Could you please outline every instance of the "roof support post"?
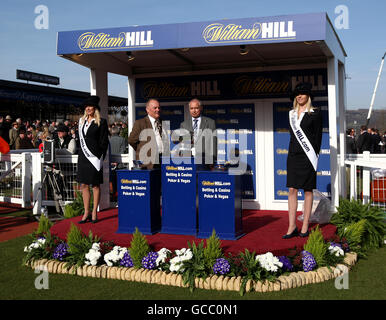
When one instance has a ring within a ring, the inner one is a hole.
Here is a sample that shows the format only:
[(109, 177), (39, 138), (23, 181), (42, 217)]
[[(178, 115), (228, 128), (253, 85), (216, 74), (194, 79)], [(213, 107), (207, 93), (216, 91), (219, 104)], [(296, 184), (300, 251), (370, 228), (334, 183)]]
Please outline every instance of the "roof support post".
[(346, 120), (345, 122), (346, 114), (346, 108), (347, 104), (345, 74), (345, 66), (343, 63), (339, 63), (338, 66), (339, 88), (339, 155), (340, 153), (339, 161), (339, 167), (340, 189), (340, 195), (342, 198), (346, 198), (346, 193), (347, 188), (346, 183), (346, 171), (345, 167), (346, 147), (345, 138), (346, 140)]
[(337, 124), (339, 113), (339, 84), (338, 61), (334, 56), (328, 58), (327, 64), (328, 90), (328, 109), (329, 131), (330, 155), (331, 184), (331, 210), (335, 213), (336, 208), (339, 204), (339, 181), (337, 172), (338, 164), (337, 153), (338, 155), (338, 135)]
[[(99, 96), (100, 98), (101, 117), (105, 118), (108, 122), (108, 83), (107, 72), (103, 70), (97, 69), (90, 69), (90, 94)], [(103, 163), (103, 179), (104, 183), (100, 187), (100, 197), (99, 210), (110, 208), (110, 202), (109, 179), (110, 166), (109, 155), (109, 149)]]
[[(128, 136), (132, 130), (135, 120), (135, 79), (129, 75), (128, 80), (128, 117), (127, 121), (128, 125)], [(129, 154), (129, 168), (133, 167), (133, 161), (135, 157), (134, 150), (129, 146), (128, 152)]]

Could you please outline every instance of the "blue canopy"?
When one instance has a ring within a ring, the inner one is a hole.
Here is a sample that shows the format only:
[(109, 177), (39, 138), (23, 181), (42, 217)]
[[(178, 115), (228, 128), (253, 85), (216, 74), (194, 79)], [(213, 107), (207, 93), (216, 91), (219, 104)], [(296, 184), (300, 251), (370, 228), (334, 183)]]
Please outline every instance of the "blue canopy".
[(327, 19), (326, 13), (314, 13), (308, 14), (290, 15), (256, 18), (233, 19), (202, 22), (141, 26), (134, 26), (115, 28), (108, 28), (89, 30), (68, 31), (58, 32), (57, 55), (71, 54), (78, 54), (88, 52), (130, 51), (143, 50), (157, 50), (202, 47), (284, 42), (314, 41), (326, 39)]

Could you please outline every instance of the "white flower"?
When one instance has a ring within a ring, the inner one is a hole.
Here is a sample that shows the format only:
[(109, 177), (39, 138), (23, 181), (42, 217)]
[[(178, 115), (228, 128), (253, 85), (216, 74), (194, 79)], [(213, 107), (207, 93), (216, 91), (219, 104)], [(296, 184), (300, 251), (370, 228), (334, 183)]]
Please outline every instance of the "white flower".
[(331, 254), (335, 255), (336, 257), (343, 256), (344, 256), (344, 251), (338, 246), (329, 246), (329, 248), (328, 248)]
[(98, 262), (98, 261), (101, 256), (99, 243), (93, 243), (93, 244), (88, 253), (85, 255), (86, 261), (85, 260), (86, 265), (91, 265), (95, 266)]
[(272, 272), (277, 272), (279, 268), (283, 267), (283, 263), (275, 256), (270, 252), (267, 253), (262, 255), (258, 255), (256, 256), (256, 260), (259, 261), (260, 266), (266, 270)]
[(184, 261), (186, 261), (192, 259), (193, 255), (193, 254), (190, 249), (182, 248), (184, 249), (179, 250), (175, 250), (176, 256), (170, 260), (170, 266), (169, 270), (173, 272), (177, 272), (179, 271), (183, 272), (184, 270), (184, 266), (183, 268)]
[(159, 266), (160, 263), (164, 263), (166, 260), (168, 256), (168, 255), (171, 251), (165, 248), (160, 249), (157, 253), (158, 253), (158, 256), (156, 260), (156, 266)]
[(113, 266), (113, 264), (118, 262), (122, 259), (124, 255), (128, 250), (128, 249), (123, 247), (115, 246), (110, 252), (104, 255), (104, 260), (108, 266)]
[(43, 247), (46, 241), (46, 239), (44, 238), (39, 238), (31, 243), (27, 248), (27, 245), (24, 249), (24, 252), (30, 252), (34, 249), (39, 249), (37, 248)]

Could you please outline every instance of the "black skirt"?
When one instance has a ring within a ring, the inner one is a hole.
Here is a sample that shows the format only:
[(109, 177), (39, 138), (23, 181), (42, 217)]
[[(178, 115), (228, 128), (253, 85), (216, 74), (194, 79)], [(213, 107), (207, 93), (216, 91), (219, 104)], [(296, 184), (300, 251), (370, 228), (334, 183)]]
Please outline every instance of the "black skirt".
[(289, 188), (302, 189), (306, 191), (311, 191), (316, 188), (316, 172), (313, 167), (310, 161), (305, 153), (293, 153), (289, 152), (287, 159), (287, 182), (286, 186)]
[(81, 184), (83, 184), (95, 186), (102, 184), (103, 184), (103, 166), (98, 172), (92, 164), (85, 156), (83, 153), (81, 148), (79, 149), (78, 158), (78, 168), (76, 181)]

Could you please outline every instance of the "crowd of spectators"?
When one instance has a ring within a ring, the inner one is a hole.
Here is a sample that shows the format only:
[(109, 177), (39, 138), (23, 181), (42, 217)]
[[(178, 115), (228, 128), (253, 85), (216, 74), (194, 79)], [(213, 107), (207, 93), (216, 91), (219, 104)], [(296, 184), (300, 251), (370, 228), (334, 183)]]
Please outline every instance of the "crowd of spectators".
[(381, 135), (378, 129), (374, 128), (368, 128), (364, 125), (362, 125), (358, 134), (356, 133), (355, 129), (351, 128), (347, 129), (346, 136), (346, 154), (360, 154), (365, 151), (369, 151), (370, 153), (377, 154), (386, 153), (386, 131)]
[[(78, 126), (78, 121), (74, 121), (66, 120), (60, 123), (55, 121), (43, 121), (38, 119), (30, 121), (20, 118), (14, 119), (9, 115), (4, 116), (0, 115), (0, 135), (9, 145), (11, 150), (26, 149), (38, 149), (41, 153), (44, 140), (54, 140), (55, 148), (62, 149), (64, 145), (71, 154), (76, 154), (80, 147), (79, 143)], [(122, 122), (109, 123), (110, 142), (112, 151), (122, 153), (128, 153), (127, 140), (128, 134), (128, 127), (126, 123)], [(117, 139), (117, 137), (122, 137), (122, 139)], [(75, 141), (69, 141), (73, 139)]]

